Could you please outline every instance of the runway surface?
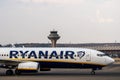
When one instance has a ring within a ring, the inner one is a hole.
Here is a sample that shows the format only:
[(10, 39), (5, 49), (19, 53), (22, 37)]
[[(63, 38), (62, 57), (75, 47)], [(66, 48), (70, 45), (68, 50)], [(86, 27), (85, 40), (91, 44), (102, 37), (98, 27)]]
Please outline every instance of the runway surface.
[(103, 70), (97, 71), (96, 70), (96, 75), (90, 75), (90, 71), (92, 70), (88, 69), (52, 69), (52, 70), (48, 72), (47, 70), (47, 72), (43, 72), (28, 74), (16, 75), (10, 76), (6, 76), (5, 73), (5, 69), (0, 69), (0, 80), (120, 80), (120, 64), (114, 64), (114, 65), (107, 67), (103, 68)]

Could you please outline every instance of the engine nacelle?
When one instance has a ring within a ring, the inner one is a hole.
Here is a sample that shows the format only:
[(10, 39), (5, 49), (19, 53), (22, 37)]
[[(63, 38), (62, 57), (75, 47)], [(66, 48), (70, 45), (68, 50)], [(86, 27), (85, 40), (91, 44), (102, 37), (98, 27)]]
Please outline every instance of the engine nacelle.
[(38, 71), (39, 67), (39, 63), (35, 62), (26, 62), (18, 64), (18, 66), (17, 70), (22, 71)]

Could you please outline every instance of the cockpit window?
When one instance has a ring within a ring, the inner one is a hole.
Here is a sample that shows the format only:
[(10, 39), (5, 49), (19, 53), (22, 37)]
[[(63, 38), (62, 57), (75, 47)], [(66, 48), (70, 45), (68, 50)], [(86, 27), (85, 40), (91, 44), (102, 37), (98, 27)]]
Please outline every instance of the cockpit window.
[(108, 56), (105, 54), (97, 54), (97, 56), (103, 57), (104, 56)]

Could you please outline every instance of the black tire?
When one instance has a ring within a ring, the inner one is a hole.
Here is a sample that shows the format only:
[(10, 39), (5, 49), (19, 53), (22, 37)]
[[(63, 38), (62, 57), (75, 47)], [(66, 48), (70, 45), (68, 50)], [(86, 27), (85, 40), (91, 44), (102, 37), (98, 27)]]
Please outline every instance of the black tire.
[(13, 75), (13, 70), (7, 70), (6, 73), (6, 75)]
[(21, 73), (21, 71), (16, 69), (15, 72), (16, 75), (20, 75)]

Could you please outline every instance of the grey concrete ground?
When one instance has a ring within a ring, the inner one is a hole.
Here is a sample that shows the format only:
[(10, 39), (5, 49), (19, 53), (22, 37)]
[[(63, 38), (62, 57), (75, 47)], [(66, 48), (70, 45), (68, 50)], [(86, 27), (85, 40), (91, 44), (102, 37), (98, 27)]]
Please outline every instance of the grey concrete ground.
[(0, 80), (120, 80), (120, 64), (114, 64), (114, 65), (107, 67), (103, 68), (103, 70), (97, 71), (96, 70), (96, 75), (90, 75), (90, 71), (92, 70), (77, 69), (52, 69), (52, 71), (46, 72), (40, 72), (36, 74), (35, 73), (31, 74), (24, 74), (17, 76), (19, 75), (7, 76), (5, 75), (5, 71), (4, 69), (0, 69)]

